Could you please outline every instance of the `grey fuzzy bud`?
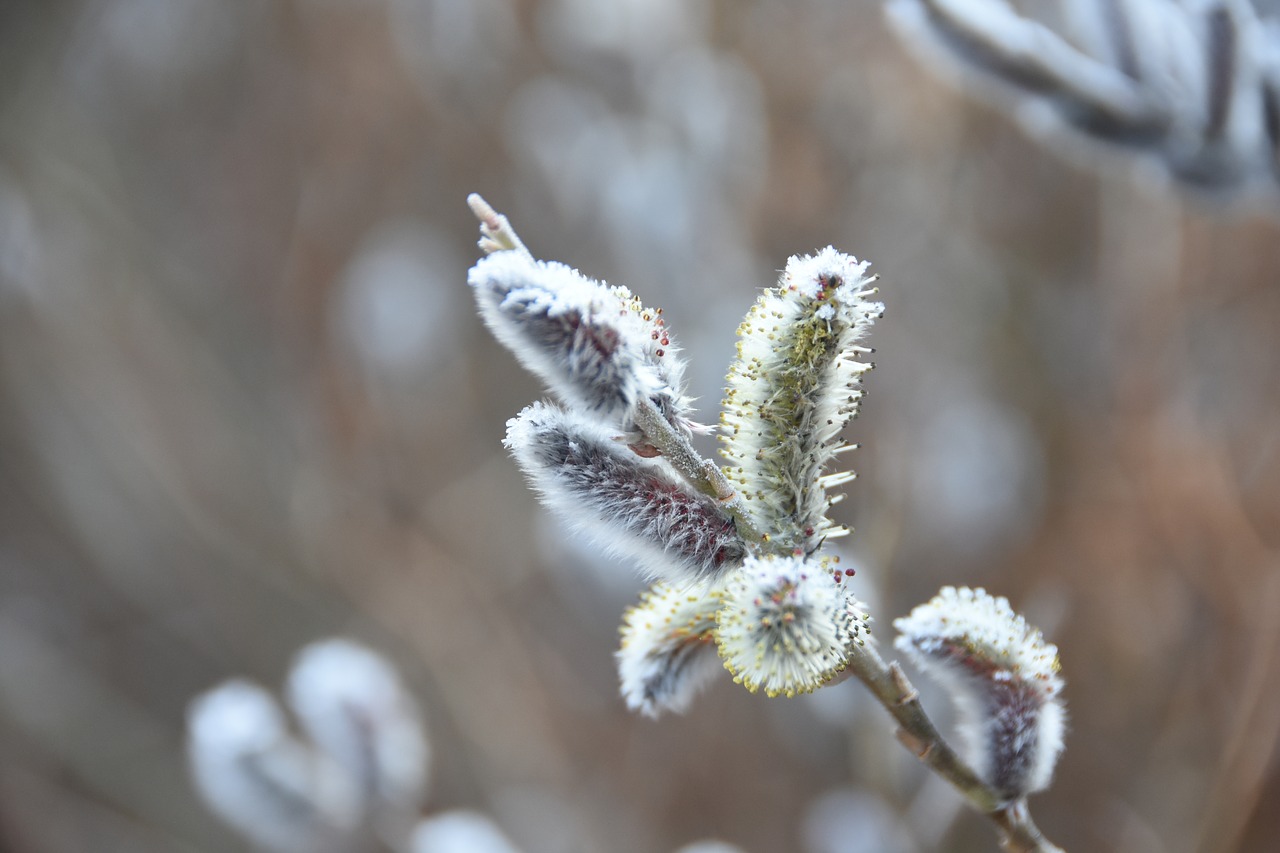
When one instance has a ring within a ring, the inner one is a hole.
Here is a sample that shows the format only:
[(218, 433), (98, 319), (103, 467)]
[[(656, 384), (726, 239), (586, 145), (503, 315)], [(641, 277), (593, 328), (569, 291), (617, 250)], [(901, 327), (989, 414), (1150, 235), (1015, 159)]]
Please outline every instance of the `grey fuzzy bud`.
[(187, 750), (192, 778), (205, 803), (219, 816), (261, 848), (284, 853), (329, 853), (348, 848), (361, 816), (358, 795), (344, 771), (327, 756), (291, 736), (283, 713), (269, 691), (249, 682), (235, 678), (197, 697), (188, 708)]
[(623, 287), (606, 287), (559, 263), (537, 261), (519, 252), (498, 252), (478, 262), (468, 274), (483, 319), (498, 340), (510, 349), (525, 367), (545, 381), (554, 393), (569, 406), (623, 424), (631, 408), (641, 397), (651, 399), (673, 424), (680, 424), (689, 407), (681, 392), (683, 366), (658, 311), (647, 309)]
[(357, 789), (365, 810), (416, 811), (422, 798), (430, 752), (417, 707), (391, 664), (369, 649), (343, 638), (332, 638), (306, 646), (297, 656), (286, 685), (289, 702), (310, 739), (342, 768)]
[(1011, 608), (1006, 598), (990, 596), (984, 589), (944, 587), (936, 597), (893, 623), (901, 633), (895, 645), (947, 688), (957, 707), (965, 757), (984, 781), (1011, 801), (1047, 787), (1063, 745), (1066, 718), (1057, 650)]
[(614, 553), (637, 560), (648, 576), (677, 581), (716, 578), (742, 563), (747, 551), (732, 519), (721, 509), (715, 499), (691, 489), (663, 459), (643, 459), (598, 423), (546, 404), (535, 403), (509, 422), (505, 442), (545, 504)]

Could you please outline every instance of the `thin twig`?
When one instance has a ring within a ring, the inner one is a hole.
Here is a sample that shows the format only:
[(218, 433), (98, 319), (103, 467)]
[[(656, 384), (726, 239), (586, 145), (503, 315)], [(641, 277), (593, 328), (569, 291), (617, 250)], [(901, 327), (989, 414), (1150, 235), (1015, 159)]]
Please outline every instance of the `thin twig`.
[(1032, 819), (1024, 799), (1009, 803), (981, 780), (942, 737), (920, 703), (919, 695), (896, 662), (886, 663), (870, 642), (853, 648), (848, 669), (864, 683), (899, 724), (898, 739), (934, 772), (952, 784), (976, 810), (986, 815), (997, 826), (1003, 848), (1010, 853), (1062, 853), (1061, 849), (1044, 838)]
[(673, 427), (650, 400), (642, 398), (637, 401), (633, 414), (638, 427), (644, 434), (646, 440), (661, 452), (686, 479), (699, 491), (716, 498), (733, 519), (738, 533), (744, 540), (758, 546), (767, 546), (768, 537), (756, 527), (740, 495), (734, 491), (724, 473), (715, 463), (705, 459), (695, 450), (685, 434)]
[(498, 213), (479, 193), (471, 193), (467, 198), (468, 205), (481, 224), (481, 238), (478, 244), (482, 251), (487, 255), (497, 251), (514, 250), (532, 258), (531, 254), (514, 230), (505, 216)]

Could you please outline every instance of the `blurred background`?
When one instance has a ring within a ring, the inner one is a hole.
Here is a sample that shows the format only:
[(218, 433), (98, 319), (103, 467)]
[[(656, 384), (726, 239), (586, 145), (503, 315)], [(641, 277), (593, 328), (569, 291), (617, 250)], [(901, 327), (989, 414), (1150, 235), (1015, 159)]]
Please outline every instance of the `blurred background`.
[[(737, 321), (791, 255), (830, 245), (873, 261), (888, 313), (872, 332), (878, 366), (850, 438), (863, 444), (838, 519), (857, 528), (844, 542), (885, 643), (893, 620), (949, 582), (1007, 596), (1060, 647), (1072, 725), (1054, 786), (1031, 803), (1045, 834), (1071, 851), (1268, 851), (1280, 842), (1280, 223), (1259, 214), (1196, 205), (1117, 170), (1073, 167), (920, 67), (888, 30), (878, 3), (838, 0), (309, 0), (245, 3), (186, 0), (10, 0), (0, 5), (0, 851), (238, 851), (246, 844), (205, 810), (188, 780), (183, 751), (184, 710), (195, 694), (232, 675), (277, 688), (300, 645), (335, 634), (357, 638), (393, 659), (420, 703), (434, 750), (426, 812), (462, 807), (487, 813), (522, 850), (645, 853), (715, 836), (750, 852), (895, 853), (995, 850), (993, 832), (892, 739), (889, 717), (849, 683), (798, 699), (765, 699), (722, 679), (684, 716), (652, 721), (625, 712), (612, 662), (621, 614), (643, 587), (628, 567), (600, 561), (545, 516), (500, 445), (505, 421), (542, 393), (477, 320), (465, 282), (478, 234), (464, 197), (477, 190), (510, 218), (534, 254), (627, 286), (664, 312), (691, 362), (689, 375), (705, 421), (714, 422)], [(925, 694), (940, 721), (950, 717), (941, 695)]]

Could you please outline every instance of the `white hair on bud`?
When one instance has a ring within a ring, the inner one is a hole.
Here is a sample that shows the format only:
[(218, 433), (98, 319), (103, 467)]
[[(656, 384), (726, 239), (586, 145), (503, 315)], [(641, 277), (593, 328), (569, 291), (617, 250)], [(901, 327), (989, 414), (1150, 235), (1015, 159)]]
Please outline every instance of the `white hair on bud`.
[(993, 597), (982, 589), (945, 587), (930, 601), (915, 608), (910, 615), (893, 622), (900, 634), (895, 646), (948, 688), (958, 710), (964, 756), (983, 780), (1010, 801), (1047, 787), (1064, 744), (1066, 713), (1060, 694), (1063, 688), (1056, 648), (1014, 611), (1005, 597)]
[(621, 632), (621, 646), (616, 655), (623, 696), (629, 709), (656, 718), (665, 712), (683, 713), (697, 694), (722, 667), (717, 654), (714, 635), (721, 596), (714, 587), (703, 584), (680, 586), (658, 583), (643, 595), (640, 603), (626, 611)]
[(386, 807), (395, 810), (417, 810), (425, 789), (429, 751), (419, 710), (392, 666), (375, 652), (350, 640), (335, 638), (310, 644), (298, 653), (287, 680), (287, 698), (307, 735), (343, 769), (364, 798), (366, 808)]
[(825, 539), (845, 533), (826, 517), (832, 501), (826, 490), (852, 479), (852, 473), (822, 474), (838, 452), (850, 448), (838, 441), (842, 428), (858, 413), (861, 375), (873, 365), (857, 360), (858, 341), (884, 310), (882, 303), (870, 301), (874, 279), (866, 273), (868, 264), (828, 247), (815, 255), (791, 257), (778, 285), (762, 293), (739, 328), (738, 356), (729, 369), (722, 424), (724, 431), (722, 453), (729, 463), (726, 475), (738, 485), (754, 523), (773, 538), (780, 549), (814, 553)]
[(663, 459), (644, 459), (623, 444), (610, 429), (594, 421), (547, 404), (535, 403), (510, 420), (504, 442), (545, 504), (608, 551), (636, 561), (649, 576), (680, 582), (716, 578), (741, 563), (747, 551), (734, 523), (713, 498), (695, 491)]
[(673, 424), (688, 429), (689, 400), (682, 393), (684, 365), (658, 311), (646, 308), (624, 287), (607, 287), (560, 263), (538, 261), (518, 251), (499, 251), (477, 262), (468, 274), (482, 317), (497, 339), (515, 354), (523, 366), (540, 377), (565, 404), (622, 423), (638, 399), (649, 398)]
[(718, 614), (718, 639), (720, 655), (735, 680), (754, 692), (762, 689), (768, 696), (806, 694), (825, 684), (846, 667), (853, 643), (865, 642), (868, 619), (862, 607), (828, 562), (788, 556), (751, 557), (725, 582), (723, 606)]
[(310, 749), (289, 735), (284, 715), (271, 694), (255, 684), (233, 679), (197, 697), (188, 708), (187, 752), (191, 774), (198, 792), (216, 814), (260, 847), (283, 853), (310, 853), (341, 850), (350, 843), (351, 834), (361, 819), (358, 799), (345, 774), (325, 756)]
[(437, 814), (420, 821), (414, 830), (408, 847), (409, 853), (519, 853), (519, 850), (490, 818), (478, 812), (459, 809)]

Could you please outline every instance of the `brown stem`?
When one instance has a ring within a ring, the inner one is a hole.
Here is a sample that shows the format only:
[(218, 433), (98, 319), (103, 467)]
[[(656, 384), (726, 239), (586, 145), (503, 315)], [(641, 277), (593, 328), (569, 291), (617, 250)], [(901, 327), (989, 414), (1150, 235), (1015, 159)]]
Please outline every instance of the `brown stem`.
[(738, 532), (746, 542), (763, 547), (768, 541), (767, 536), (755, 526), (740, 495), (734, 491), (721, 469), (712, 462), (701, 457), (684, 434), (671, 425), (654, 404), (646, 398), (640, 398), (633, 412), (636, 424), (650, 443), (698, 490), (719, 500), (722, 507), (733, 518)]
[(1032, 819), (1025, 799), (1020, 799), (994, 812), (989, 813), (989, 817), (997, 825), (1003, 849), (1011, 853), (1063, 853), (1062, 849), (1045, 839)]
[(952, 784), (976, 810), (986, 815), (997, 827), (1003, 849), (1012, 853), (1062, 853), (1061, 849), (1044, 838), (1032, 820), (1024, 798), (1008, 803), (978, 777), (942, 737), (924, 710), (917, 692), (896, 662), (886, 663), (871, 643), (854, 647), (848, 669), (864, 683), (899, 724), (897, 738), (934, 772)]

